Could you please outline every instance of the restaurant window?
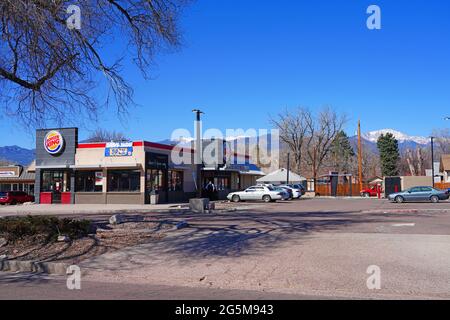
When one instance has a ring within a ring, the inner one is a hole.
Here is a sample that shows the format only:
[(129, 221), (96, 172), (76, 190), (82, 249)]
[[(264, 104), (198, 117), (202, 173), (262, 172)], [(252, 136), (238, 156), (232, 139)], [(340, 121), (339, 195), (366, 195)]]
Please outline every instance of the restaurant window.
[(102, 192), (103, 188), (103, 173), (94, 171), (76, 171), (75, 186), (76, 192)]
[(212, 177), (208, 178), (205, 178), (204, 181), (204, 189), (211, 181), (215, 186), (217, 191), (224, 191), (229, 190), (231, 189), (230, 178), (226, 177)]
[(141, 177), (140, 171), (126, 170), (115, 170), (113, 171), (108, 171), (107, 179), (108, 181), (108, 192), (140, 192), (140, 175)]
[(228, 189), (231, 189), (230, 180), (229, 178), (217, 178), (216, 186), (217, 190), (222, 191), (224, 191)]
[(165, 178), (166, 180), (165, 174), (167, 171), (162, 170), (158, 170), (152, 169), (154, 170), (147, 170), (147, 191), (151, 192), (154, 191), (165, 191), (166, 182)]
[(169, 171), (169, 191), (183, 191), (183, 171)]
[(10, 184), (0, 184), (0, 192), (7, 192), (12, 190), (12, 185)]
[(71, 174), (67, 171), (43, 171), (42, 174), (41, 188), (41, 192), (70, 192), (70, 178)]

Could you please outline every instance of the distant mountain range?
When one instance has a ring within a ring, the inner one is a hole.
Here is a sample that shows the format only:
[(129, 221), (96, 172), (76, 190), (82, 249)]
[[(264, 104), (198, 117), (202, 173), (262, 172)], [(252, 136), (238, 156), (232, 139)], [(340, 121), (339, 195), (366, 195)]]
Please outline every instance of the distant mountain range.
[[(430, 139), (425, 137), (419, 136), (410, 136), (404, 133), (391, 129), (383, 129), (362, 134), (362, 139), (364, 147), (368, 149), (373, 152), (378, 153), (377, 142), (378, 138), (383, 134), (392, 133), (398, 141), (400, 153), (408, 149), (415, 149), (418, 147), (428, 147), (431, 143)], [(356, 148), (357, 144), (357, 135), (350, 137), (350, 141), (352, 145)]]
[(0, 148), (0, 161), (4, 160), (9, 162), (13, 164), (19, 164), (25, 166), (29, 165), (35, 158), (35, 149), (30, 149), (22, 148), (18, 146), (5, 146)]
[(419, 136), (410, 136), (398, 131), (391, 129), (381, 129), (383, 130), (373, 131), (368, 133), (362, 134), (362, 136), (365, 140), (376, 143), (378, 139), (382, 134), (386, 134), (390, 133), (398, 140), (399, 144), (406, 143), (414, 143), (418, 145), (426, 145), (430, 143), (430, 139), (428, 138), (423, 137)]
[[(380, 135), (390, 133), (399, 141), (399, 147), (401, 151), (403, 151), (409, 148), (414, 149), (417, 147), (427, 147), (430, 143), (429, 138), (418, 136), (410, 136), (401, 132), (391, 129), (383, 129), (381, 130), (369, 132), (362, 135), (364, 146), (377, 153), (377, 148), (376, 144)], [(0, 148), (0, 161), (5, 160), (11, 163), (24, 165), (25, 166), (30, 164), (35, 158), (35, 149), (30, 149), (22, 148), (18, 146), (4, 146)], [(250, 139), (250, 141), (255, 141), (255, 137), (250, 138), (242, 137), (231, 137), (226, 140), (231, 141), (236, 140), (241, 141), (245, 139)], [(177, 141), (165, 140), (159, 143), (172, 145), (177, 144)], [(185, 138), (182, 143), (186, 146), (190, 146), (192, 141), (190, 138)], [(350, 139), (352, 145), (356, 147), (357, 143), (357, 136), (352, 136)]]

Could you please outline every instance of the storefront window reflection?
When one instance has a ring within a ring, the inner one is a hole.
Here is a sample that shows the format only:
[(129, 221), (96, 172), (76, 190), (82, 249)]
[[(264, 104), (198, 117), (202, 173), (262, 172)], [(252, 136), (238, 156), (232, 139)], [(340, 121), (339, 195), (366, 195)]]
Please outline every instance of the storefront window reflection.
[(140, 171), (126, 170), (122, 170), (120, 171), (116, 170), (114, 171), (108, 171), (108, 192), (140, 192)]
[(102, 172), (90, 171), (80, 171), (76, 173), (75, 184), (76, 192), (102, 192), (103, 184), (102, 176)]
[(183, 191), (183, 172), (181, 171), (169, 171), (169, 191)]
[(64, 171), (45, 171), (42, 173), (41, 192), (55, 192), (59, 193), (64, 192), (70, 192), (70, 172)]
[(147, 190), (150, 192), (156, 191), (156, 192), (160, 191), (164, 191), (165, 185), (165, 175), (163, 170), (147, 170)]

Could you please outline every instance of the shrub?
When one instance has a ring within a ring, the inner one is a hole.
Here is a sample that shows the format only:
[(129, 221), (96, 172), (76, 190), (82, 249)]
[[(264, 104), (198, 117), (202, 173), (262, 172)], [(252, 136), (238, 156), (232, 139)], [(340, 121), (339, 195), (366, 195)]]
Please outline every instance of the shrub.
[(13, 242), (26, 237), (44, 237), (46, 241), (55, 241), (59, 235), (65, 235), (73, 239), (84, 237), (89, 233), (91, 222), (87, 220), (75, 220), (66, 218), (60, 219), (55, 217), (41, 216), (28, 216), (24, 217), (8, 217), (0, 219), (0, 233), (9, 241)]

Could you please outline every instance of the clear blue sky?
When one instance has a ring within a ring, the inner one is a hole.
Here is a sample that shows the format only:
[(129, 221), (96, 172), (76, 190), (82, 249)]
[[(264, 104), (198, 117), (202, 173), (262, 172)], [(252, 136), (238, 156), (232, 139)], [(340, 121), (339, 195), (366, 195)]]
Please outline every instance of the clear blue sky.
[[(386, 128), (393, 128), (412, 135), (429, 135), (432, 129), (450, 125), (441, 119), (450, 113), (450, 0), (422, 0), (320, 0), (316, 1), (198, 0), (185, 11), (182, 23), (184, 46), (178, 52), (158, 55), (152, 81), (144, 81), (133, 67), (124, 73), (135, 89), (135, 101), (142, 106), (133, 109), (126, 124), (116, 120), (114, 113), (103, 116), (99, 124), (90, 124), (92, 129), (98, 126), (125, 132), (130, 138), (158, 141), (169, 137), (174, 128), (192, 128), (192, 107), (199, 107), (205, 111), (205, 126), (217, 128), (267, 128), (269, 116), (286, 107), (307, 106), (313, 109), (325, 105), (330, 105), (349, 115), (351, 119), (346, 131), (354, 133), (357, 119), (361, 118), (364, 131)], [(0, 145), (33, 146), (35, 140), (5, 118), (1, 118)], [(382, 10), (382, 31), (371, 31), (366, 28), (366, 9), (371, 4), (378, 4)], [(89, 133), (84, 129), (80, 133), (83, 138)]]

